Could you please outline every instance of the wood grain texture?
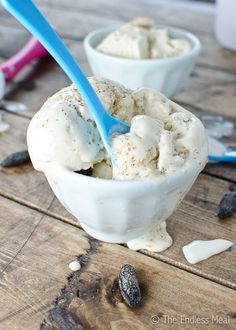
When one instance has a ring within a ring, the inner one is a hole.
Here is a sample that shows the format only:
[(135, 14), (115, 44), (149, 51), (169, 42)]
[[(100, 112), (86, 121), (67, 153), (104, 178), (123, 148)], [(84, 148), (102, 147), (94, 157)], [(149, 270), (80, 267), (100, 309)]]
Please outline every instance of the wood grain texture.
[(29, 37), (29, 33), (25, 30), (22, 28), (17, 28), (13, 26), (8, 26), (2, 23), (1, 19), (0, 22), (0, 37), (1, 41), (0, 52), (0, 57), (5, 58), (7, 58), (11, 56), (18, 50), (22, 47)]
[[(38, 1), (39, 7), (44, 11), (48, 18), (54, 22), (60, 32), (61, 36), (77, 40), (82, 40), (88, 32), (97, 28), (110, 24), (122, 23), (136, 16), (143, 16), (144, 6), (145, 6), (145, 15), (152, 17), (159, 24), (175, 25), (189, 30), (198, 36), (203, 46), (198, 63), (208, 67), (219, 68), (236, 72), (235, 52), (224, 49), (218, 44), (212, 32), (213, 22), (213, 17), (201, 14), (202, 24), (195, 25), (192, 18), (196, 13), (189, 11), (180, 14), (180, 10), (169, 6), (169, 8), (158, 5), (149, 7), (141, 4), (137, 4), (132, 1), (121, 1), (117, 7), (117, 2), (104, 0), (102, 3), (95, 0), (90, 2), (82, 1), (77, 2), (71, 1), (67, 2), (49, 1)], [(21, 42), (22, 38), (24, 39), (27, 33), (15, 20), (1, 10), (0, 11), (1, 22), (0, 20), (1, 31), (0, 34), (4, 47), (1, 47), (0, 56), (5, 56), (10, 54), (9, 49), (16, 50)], [(14, 33), (21, 37), (16, 42), (9, 44), (9, 37), (14, 39)], [(64, 20), (60, 20), (61, 15), (66, 18)], [(89, 16), (89, 24), (86, 23)], [(182, 19), (182, 15), (187, 16)]]
[(202, 45), (202, 49), (200, 53), (200, 55), (198, 59), (197, 64), (208, 68), (225, 70), (232, 73), (236, 73), (236, 56), (235, 52), (223, 48), (217, 41), (214, 35), (202, 34), (196, 33)]
[(3, 198), (0, 198), (0, 219), (1, 223), (0, 234), (0, 267), (1, 271), (0, 282), (0, 329), (23, 329), (38, 329), (40, 323), (45, 315), (58, 291), (63, 287), (66, 278), (69, 274), (68, 263), (75, 258), (76, 254), (85, 253), (89, 247), (89, 243), (82, 232), (78, 235), (77, 229), (71, 226), (69, 228), (62, 223), (44, 216), (44, 215)]
[[(48, 19), (65, 35), (66, 30), (70, 29), (69, 35), (78, 38), (85, 35), (96, 27), (127, 21), (137, 16), (148, 16), (152, 18), (160, 24), (169, 24), (196, 31), (200, 33), (206, 33), (211, 34), (213, 31), (213, 17), (202, 13), (199, 15), (196, 21), (196, 13), (193, 11), (186, 11), (179, 8), (166, 5), (146, 5), (145, 2), (136, 2), (132, 0), (118, 2), (114, 0), (109, 1), (105, 0), (93, 0), (88, 2), (84, 0), (77, 2), (70, 0), (66, 2), (54, 0), (37, 0), (35, 2)], [(13, 25), (18, 27), (19, 25), (14, 19), (9, 19), (9, 15), (2, 9), (0, 9), (0, 17), (2, 22), (7, 25)], [(86, 18), (88, 23), (86, 26)], [(71, 30), (71, 26), (73, 26), (73, 30)]]
[[(0, 284), (0, 299), (1, 303), (0, 320), (0, 329), (23, 330), (28, 329), (33, 330), (39, 328), (39, 324), (46, 318), (48, 308), (52, 314), (54, 298), (59, 295), (55, 305), (65, 308), (66, 313), (71, 313), (76, 323), (79, 322), (86, 329), (155, 329), (157, 325), (152, 323), (152, 315), (159, 315), (163, 330), (168, 328), (170, 324), (165, 324), (165, 315), (177, 318), (180, 323), (180, 316), (190, 317), (194, 315), (211, 319), (212, 315), (226, 317), (228, 321), (227, 329), (234, 329), (236, 321), (233, 319), (236, 309), (235, 291), (181, 270), (132, 251), (120, 246), (98, 242), (89, 238), (84, 232), (75, 227), (55, 220), (6, 199), (0, 197), (0, 204), (2, 224), (0, 230), (0, 267), (1, 271)], [(133, 265), (137, 271), (143, 297), (141, 307), (134, 310), (129, 309), (119, 296), (113, 286), (121, 266), (127, 262)], [(69, 282), (64, 289), (69, 272), (68, 263), (77, 256), (81, 260), (82, 270), (69, 277)], [(189, 329), (188, 325), (177, 324), (175, 329)], [(215, 329), (215, 324), (210, 323), (208, 329)], [(54, 329), (59, 329), (54, 321)], [(201, 328), (196, 325), (195, 329)]]
[(187, 269), (197, 274), (205, 276), (235, 289), (236, 289), (236, 261), (234, 248), (222, 254), (220, 254), (198, 264), (191, 266), (187, 263), (182, 253), (182, 247), (194, 240), (200, 239), (205, 240), (220, 238), (228, 239), (235, 242), (235, 226), (236, 214), (232, 218), (228, 218), (225, 222), (221, 221), (217, 218), (218, 206), (222, 197), (228, 190), (229, 184), (221, 180), (218, 180), (205, 175), (200, 175), (198, 179), (176, 212), (169, 218), (167, 227), (174, 240), (173, 248), (167, 250), (160, 254), (152, 253), (148, 254), (166, 261), (170, 258), (169, 262), (184, 269)]
[(233, 73), (229, 73), (224, 71), (208, 69), (206, 68), (196, 67), (191, 78), (187, 82), (183, 91), (176, 95), (174, 98), (177, 102), (183, 102), (197, 107), (203, 110), (222, 115), (226, 115), (234, 117), (236, 116), (235, 110), (236, 94), (235, 96), (236, 80), (236, 75)]
[(235, 163), (223, 163), (225, 164), (219, 163), (209, 163), (204, 170), (204, 173), (211, 175), (215, 177), (222, 178), (225, 180), (228, 180), (229, 182), (236, 183), (236, 170)]
[[(194, 314), (200, 317), (211, 318), (211, 314), (220, 313), (220, 315), (231, 315), (235, 305), (234, 301), (236, 293), (230, 290), (231, 295), (226, 297), (231, 300), (229, 310), (225, 294), (224, 287), (220, 286), (223, 291), (219, 294), (218, 285), (212, 283), (201, 278), (173, 268), (160, 262), (156, 262), (141, 255), (137, 258), (137, 254), (131, 251), (127, 252), (124, 248), (111, 245), (100, 244), (96, 252), (91, 254), (89, 262), (79, 276), (72, 276), (67, 287), (59, 298), (55, 308), (66, 306), (65, 311), (73, 316), (74, 320), (78, 320), (87, 329), (154, 329), (158, 328), (165, 329), (170, 329), (171, 325), (165, 321), (166, 315), (178, 319), (173, 329), (190, 329), (194, 326), (181, 323), (181, 315), (184, 318)], [(143, 297), (139, 308), (131, 310), (121, 299), (115, 288), (115, 284), (120, 268), (127, 262), (131, 264), (135, 267), (138, 277)], [(227, 326), (234, 328), (235, 320), (231, 320)], [(53, 329), (59, 329), (56, 322), (52, 322)], [(209, 329), (216, 329), (216, 324), (209, 324)], [(203, 328), (195, 323), (194, 329), (198, 329)], [(159, 318), (158, 323), (155, 323), (155, 315)], [(67, 290), (72, 293), (68, 298)], [(167, 298), (169, 303), (164, 303)], [(172, 282), (176, 283), (172, 286)], [(184, 304), (180, 303), (180, 299)]]

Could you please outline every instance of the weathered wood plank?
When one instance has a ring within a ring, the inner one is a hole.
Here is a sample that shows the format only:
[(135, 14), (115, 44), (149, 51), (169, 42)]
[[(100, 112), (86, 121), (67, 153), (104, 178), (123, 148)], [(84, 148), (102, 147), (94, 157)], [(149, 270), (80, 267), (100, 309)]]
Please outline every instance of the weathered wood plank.
[(0, 302), (1, 306), (0, 315), (0, 329), (38, 329), (39, 325), (57, 294), (57, 293), (63, 286), (66, 278), (69, 274), (68, 262), (77, 255), (85, 253), (89, 246), (88, 240), (72, 226), (67, 226), (60, 222), (46, 217), (44, 215), (6, 199), (1, 198), (0, 203), (0, 239), (1, 243), (0, 252), (0, 266), (1, 270), (0, 281)]
[[(125, 1), (125, 0), (118, 2), (114, 0), (110, 1), (106, 0), (105, 1), (95, 0), (87, 2), (85, 0), (77, 2), (69, 1), (65, 2), (53, 0), (49, 1), (40, 0), (35, 2), (49, 20), (56, 26), (59, 31), (63, 31), (64, 36), (68, 35), (77, 38), (82, 37), (96, 27), (100, 27), (109, 24), (120, 23), (120, 22), (129, 20), (137, 16), (143, 16), (144, 14), (152, 18), (160, 24), (169, 24), (196, 31), (203, 33), (207, 33), (211, 34), (213, 31), (213, 17), (202, 13), (200, 15), (193, 11), (189, 10), (183, 10), (180, 8), (163, 5), (154, 5), (131, 1)], [(0, 9), (0, 15), (2, 23), (9, 25), (19, 26), (19, 24), (15, 21), (13, 19), (9, 20), (9, 15), (2, 9)], [(65, 33), (65, 31), (69, 31), (69, 34)], [(86, 19), (88, 24), (86, 26)]]
[[(45, 0), (43, 1), (38, 1), (39, 6), (51, 8), (56, 6), (56, 9), (64, 11), (67, 10), (75, 12), (83, 12), (87, 15), (92, 14), (100, 17), (102, 21), (108, 17), (112, 17), (118, 21), (125, 21), (132, 19), (133, 17), (146, 15), (162, 23), (170, 22), (169, 24), (188, 27), (204, 33), (213, 33), (213, 17), (203, 13), (199, 14), (191, 10), (184, 10), (180, 7), (166, 4), (148, 4), (143, 1), (135, 1), (131, 0), (125, 1), (125, 0), (118, 2), (114, 0), (97, 0), (89, 1), (89, 3), (85, 0), (74, 2), (70, 0), (65, 3), (61, 0), (58, 1), (54, 0)], [(198, 22), (196, 22), (196, 14), (198, 17)]]
[[(97, 242), (88, 238), (86, 234), (77, 228), (48, 217), (1, 197), (0, 202), (1, 213), (0, 218), (1, 222), (0, 235), (1, 242), (0, 253), (1, 264), (0, 293), (1, 308), (0, 315), (0, 325), (1, 329), (23, 330), (28, 329), (38, 329), (40, 324), (47, 315), (47, 311), (53, 307), (52, 302), (66, 282), (66, 278), (69, 274), (68, 263), (77, 256), (81, 259), (82, 270), (70, 277), (66, 288), (62, 290), (54, 305), (64, 307), (64, 315), (70, 314), (76, 322), (82, 324), (85, 329), (156, 329), (159, 316), (162, 329), (170, 329), (166, 317), (177, 318), (175, 329), (190, 328), (188, 324), (181, 323), (181, 315), (182, 320), (196, 315), (201, 318), (209, 319), (209, 329), (215, 329), (216, 323), (212, 321), (212, 315), (225, 318), (227, 325), (227, 329), (234, 329), (236, 322), (234, 318), (236, 307), (235, 291), (158, 261), (116, 245)], [(128, 262), (133, 265), (137, 272), (143, 296), (141, 306), (135, 310), (129, 309), (121, 299), (114, 285), (121, 266)], [(57, 322), (53, 322), (54, 329), (59, 329)], [(194, 329), (201, 329), (200, 325), (196, 324)]]
[(212, 175), (216, 177), (223, 178), (233, 183), (236, 183), (236, 168), (235, 163), (226, 163), (222, 164), (218, 163), (209, 163), (204, 170), (204, 173)]
[(7, 58), (13, 55), (16, 51), (20, 49), (27, 40), (29, 37), (29, 33), (24, 29), (22, 27), (18, 28), (10, 26), (8, 26), (0, 22), (0, 37), (1, 41), (0, 52), (0, 57)]
[[(215, 277), (217, 281), (224, 282), (229, 286), (236, 287), (236, 258), (234, 251), (229, 251), (225, 253), (193, 267), (189, 267), (182, 255), (181, 246), (195, 239), (208, 239), (220, 237), (234, 241), (235, 237), (236, 225), (234, 220), (235, 216), (228, 220), (220, 222), (216, 217), (218, 205), (222, 197), (227, 190), (229, 185), (228, 182), (204, 175), (201, 175), (179, 208), (172, 217), (168, 220), (168, 227), (175, 240), (174, 246), (163, 254), (154, 254), (156, 258), (166, 257), (170, 263), (178, 263), (180, 267), (187, 268), (194, 272), (202, 272), (206, 276)], [(33, 170), (30, 164), (16, 168), (8, 169), (2, 169), (0, 172), (0, 194), (1, 194), (56, 217), (65, 221), (78, 225), (78, 222), (70, 215), (66, 211), (55, 198), (45, 179), (44, 175)], [(4, 157), (12, 152), (18, 151), (26, 147), (25, 140), (25, 134), (28, 120), (20, 117), (16, 121), (14, 115), (9, 115), (5, 117), (13, 128), (2, 135), (0, 141), (0, 155)], [(236, 181), (236, 171), (235, 167), (231, 174), (232, 178)], [(222, 164), (222, 172), (224, 174), (224, 168)]]
[[(69, 287), (74, 289), (78, 295), (65, 300), (68, 305), (65, 312), (68, 312), (88, 329), (96, 328), (97, 329), (154, 329), (159, 326), (162, 329), (170, 329), (170, 323), (166, 321), (166, 315), (177, 319), (174, 329), (189, 329), (193, 327), (192, 325), (184, 324), (182, 320), (192, 314), (192, 310), (195, 314), (206, 318), (215, 313), (210, 305), (215, 306), (214, 310), (221, 315), (231, 314), (235, 304), (230, 306), (230, 312), (228, 312), (224, 291), (219, 297), (217, 288), (207, 281), (195, 276), (191, 279), (184, 276), (188, 273), (175, 269), (174, 272), (167, 271), (169, 266), (162, 264), (163, 268), (158, 265), (151, 260), (126, 251), (113, 245), (108, 248), (107, 245), (102, 244), (98, 249), (98, 253), (93, 253), (90, 257), (90, 262), (85, 273), (82, 273), (77, 281), (75, 276), (70, 282)], [(114, 285), (118, 273), (121, 266), (128, 262), (133, 265), (136, 269), (143, 294), (143, 300), (141, 305), (138, 309), (130, 310), (121, 300), (114, 289)], [(235, 321), (229, 319), (229, 323), (226, 327), (233, 327)], [(213, 329), (217, 326), (209, 321), (209, 328)], [(194, 329), (199, 329), (202, 327), (194, 323)], [(226, 299), (232, 298), (231, 303), (233, 302), (234, 294)], [(178, 307), (174, 302), (178, 300)], [(157, 314), (159, 318), (152, 317)], [(199, 283), (203, 280), (203, 286)], [(113, 294), (111, 294), (111, 288), (113, 288)], [(166, 297), (168, 297), (168, 303), (166, 303)], [(180, 298), (184, 303), (180, 304)], [(203, 288), (204, 296), (202, 296), (202, 290)], [(61, 297), (63, 300), (64, 296), (62, 293)], [(175, 284), (172, 287), (172, 280)], [(181, 286), (181, 282), (186, 285)], [(56, 325), (55, 329), (60, 329)], [(221, 306), (218, 305), (221, 300)], [(164, 278), (162, 282), (162, 274)], [(90, 294), (86, 293), (90, 290)]]
[[(200, 63), (211, 65), (221, 68), (236, 70), (235, 62), (231, 59), (235, 57), (234, 53), (223, 49), (219, 46), (214, 37), (208, 34), (195, 31), (193, 31), (201, 40), (204, 47), (200, 59)], [(21, 26), (10, 16), (0, 11), (0, 14), (3, 16), (0, 23), (1, 29), (0, 33), (1, 39), (1, 43), (0, 56), (7, 57), (16, 51), (24, 42), (29, 34), (25, 29)], [(113, 11), (112, 13), (106, 14), (103, 9), (99, 16), (95, 21), (94, 18), (89, 26), (85, 24), (81, 26), (80, 23), (79, 34), (73, 35), (75, 26), (74, 27), (73, 21), (69, 20), (67, 24), (72, 24), (68, 27), (66, 25), (63, 29), (59, 26), (60, 35), (69, 38), (81, 40), (89, 31), (111, 23), (107, 21), (107, 17), (113, 17), (112, 24), (124, 22), (133, 17), (123, 17)], [(86, 2), (79, 12), (80, 14), (82, 9), (86, 14), (79, 18), (80, 22), (85, 22), (86, 24), (87, 15), (91, 15), (92, 10), (92, 15), (98, 17), (98, 14), (97, 9), (105, 7), (94, 5), (89, 7), (90, 2)], [(163, 24), (173, 24), (171, 21), (175, 15), (170, 15), (163, 17), (161, 20), (157, 18), (156, 20)], [(140, 8), (136, 15), (144, 14), (142, 8)], [(71, 8), (67, 5), (66, 10), (70, 15)], [(106, 2), (105, 8), (109, 8), (110, 2)], [(51, 13), (52, 20), (56, 14)], [(207, 59), (211, 56), (211, 64)], [(188, 27), (192, 31), (192, 24)], [(8, 42), (13, 39), (15, 42)], [(101, 21), (98, 24), (98, 18)], [(159, 10), (155, 10), (158, 14)], [(62, 15), (65, 15), (64, 11)], [(73, 29), (71, 29), (72, 25)]]
[(212, 70), (210, 69), (197, 67), (194, 71), (193, 75), (187, 82), (184, 90), (173, 98), (178, 102), (183, 102), (197, 107), (203, 110), (222, 115), (226, 115), (234, 117), (236, 116), (235, 107), (236, 97), (235, 93), (236, 83), (236, 74), (231, 73), (218, 70)]
[[(81, 40), (85, 35), (96, 27), (101, 27), (107, 24), (114, 24), (114, 20), (111, 16), (107, 16), (102, 19), (96, 14), (96, 10), (92, 13), (86, 11), (86, 19), (85, 16), (85, 12), (78, 10), (70, 10), (68, 6), (66, 9), (58, 9), (56, 5), (48, 6), (43, 6), (40, 0), (40, 4), (38, 6), (50, 22), (57, 30), (64, 37), (69, 37), (74, 39)], [(20, 27), (19, 23), (1, 8), (0, 9), (0, 14), (1, 24), (11, 27), (19, 28)]]
[(215, 37), (207, 34), (202, 34), (196, 33), (197, 37), (199, 38), (202, 45), (202, 49), (200, 55), (198, 59), (197, 64), (212, 68), (225, 70), (236, 73), (236, 56), (235, 52), (231, 51), (220, 46), (220, 44), (216, 41)]
[[(124, 2), (118, 6), (116, 2), (104, 0), (103, 3), (96, 1), (89, 2), (83, 1), (76, 3), (73, 1), (65, 2), (45, 1), (38, 2), (39, 6), (45, 5), (49, 9), (43, 9), (50, 19), (55, 20), (54, 24), (58, 26), (58, 30), (62, 36), (69, 38), (82, 39), (90, 31), (105, 25), (124, 22), (136, 16), (143, 15), (143, 5), (138, 5), (132, 2)], [(188, 10), (184, 12), (184, 20), (181, 16), (182, 14), (181, 9), (157, 5), (159, 6), (145, 6), (146, 15), (154, 18), (160, 24), (176, 25), (186, 28), (196, 34), (201, 40), (203, 47), (198, 63), (202, 64), (206, 66), (219, 68), (236, 72), (236, 56), (234, 52), (224, 49), (218, 44), (213, 35), (205, 32), (212, 32), (213, 21), (213, 17), (192, 12)], [(1, 45), (0, 54), (10, 55), (9, 49), (16, 49), (25, 38), (27, 34), (25, 30), (2, 10), (1, 14)], [(193, 16), (199, 17), (195, 21), (199, 22), (199, 19), (203, 19), (202, 24), (197, 24), (197, 27), (193, 25)], [(19, 36), (14, 43), (9, 43), (9, 39), (13, 38), (14, 33)], [(63, 12), (63, 18), (66, 14), (71, 18), (60, 20), (61, 13), (57, 12)], [(91, 16), (90, 24), (86, 24), (89, 16)], [(204, 27), (204, 31), (200, 30)]]
[(217, 217), (218, 207), (220, 201), (225, 192), (228, 191), (229, 183), (204, 175), (200, 175), (196, 182), (180, 206), (167, 222), (169, 231), (174, 240), (173, 248), (167, 250), (161, 254), (149, 254), (166, 261), (170, 259), (177, 261), (176, 265), (182, 265), (181, 268), (187, 269), (197, 274), (209, 274), (209, 278), (214, 279), (215, 276), (221, 279), (223, 283), (236, 289), (236, 272), (233, 271), (236, 267), (236, 257), (233, 249), (193, 266), (188, 265), (182, 253), (182, 247), (194, 240), (200, 239), (205, 240), (219, 238), (224, 238), (235, 242), (235, 235), (236, 227), (235, 225), (236, 215), (224, 221), (220, 221)]

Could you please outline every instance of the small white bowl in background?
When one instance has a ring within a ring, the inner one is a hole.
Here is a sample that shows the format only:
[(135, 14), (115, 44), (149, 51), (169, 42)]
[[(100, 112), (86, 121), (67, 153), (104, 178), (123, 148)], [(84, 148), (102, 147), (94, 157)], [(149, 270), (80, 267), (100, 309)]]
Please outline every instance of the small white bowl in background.
[(192, 47), (191, 51), (183, 55), (162, 59), (129, 59), (112, 56), (100, 52), (96, 50), (96, 46), (110, 33), (118, 29), (120, 26), (113, 26), (96, 30), (88, 34), (84, 41), (84, 46), (89, 64), (94, 75), (103, 77), (120, 83), (129, 88), (134, 89), (142, 87), (147, 87), (155, 89), (170, 97), (174, 95), (182, 89), (187, 79), (191, 73), (195, 64), (201, 48), (200, 40), (192, 34), (186, 31), (172, 27), (157, 26), (157, 28), (166, 28), (168, 31), (171, 38), (182, 38), (187, 40), (191, 43)]

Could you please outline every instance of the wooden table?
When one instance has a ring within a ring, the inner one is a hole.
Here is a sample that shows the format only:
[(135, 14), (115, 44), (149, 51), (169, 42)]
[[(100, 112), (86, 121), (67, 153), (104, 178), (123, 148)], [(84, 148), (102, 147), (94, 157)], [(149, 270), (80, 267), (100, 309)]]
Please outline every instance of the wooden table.
[[(99, 242), (91, 238), (81, 229), (79, 224), (59, 203), (52, 192), (43, 174), (35, 171), (30, 165), (0, 171), (0, 265), (1, 269), (0, 286), (0, 329), (6, 330), (21, 329), (39, 329), (41, 323), (43, 329), (83, 329), (78, 324), (87, 329), (201, 329), (209, 323), (207, 329), (236, 329), (236, 247), (196, 265), (188, 264), (182, 254), (182, 246), (195, 239), (213, 239), (218, 237), (231, 240), (236, 243), (236, 216), (220, 222), (216, 216), (219, 202), (228, 189), (230, 183), (236, 182), (236, 166), (227, 164), (211, 164), (206, 167), (181, 205), (168, 221), (168, 230), (174, 239), (173, 247), (162, 253), (151, 253), (146, 251), (134, 252), (124, 246)], [(192, 77), (188, 81), (184, 91), (177, 95), (174, 99), (201, 117), (205, 113), (222, 114), (236, 123), (236, 54), (220, 47), (215, 40), (213, 33), (213, 17), (167, 6), (141, 5), (135, 1), (95, 0), (66, 1), (58, 0), (42, 0), (36, 2), (59, 32), (87, 74), (91, 74), (83, 51), (82, 40), (86, 34), (96, 28), (115, 23), (126, 21), (137, 15), (148, 15), (158, 22), (185, 28), (196, 34), (203, 44), (203, 49)], [(12, 128), (0, 136), (0, 159), (11, 153), (26, 148), (25, 135), (30, 119), (48, 97), (70, 82), (53, 60), (47, 59), (35, 65), (21, 75), (7, 99), (23, 101), (30, 110), (21, 114), (6, 113), (5, 119)], [(132, 310), (126, 306), (117, 292), (115, 284), (120, 267), (126, 263), (133, 264), (137, 271), (143, 295), (141, 307)], [(28, 37), (28, 33), (1, 9), (0, 14), (0, 56), (2, 61), (17, 50)], [(80, 272), (72, 274), (67, 264), (77, 257), (81, 260), (82, 268)], [(235, 135), (230, 143), (236, 143)]]

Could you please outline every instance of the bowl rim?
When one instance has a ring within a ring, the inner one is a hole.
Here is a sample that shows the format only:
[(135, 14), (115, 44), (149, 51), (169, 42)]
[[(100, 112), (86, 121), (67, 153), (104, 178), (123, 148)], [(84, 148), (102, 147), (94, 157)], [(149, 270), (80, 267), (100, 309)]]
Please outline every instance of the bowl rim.
[(115, 24), (113, 25), (105, 26), (105, 27), (94, 30), (87, 34), (83, 42), (84, 48), (94, 54), (98, 57), (102, 58), (105, 60), (114, 61), (125, 64), (129, 64), (134, 63), (137, 65), (144, 65), (161, 64), (161, 65), (169, 63), (174, 63), (182, 61), (186, 59), (191, 58), (196, 56), (200, 53), (201, 49), (201, 43), (199, 39), (195, 35), (190, 32), (186, 30), (167, 25), (161, 24), (155, 24), (155, 28), (165, 28), (169, 31), (176, 32), (182, 34), (182, 38), (186, 39), (191, 42), (192, 46), (191, 50), (185, 54), (166, 58), (157, 59), (153, 58), (143, 59), (138, 59), (124, 58), (103, 53), (95, 49), (91, 44), (91, 40), (93, 37), (105, 32), (106, 32), (106, 37), (110, 32), (114, 31), (123, 25), (121, 24)]
[(122, 180), (123, 179), (106, 179), (98, 177), (88, 176), (72, 171), (67, 168), (56, 163), (55, 162), (52, 168), (48, 167), (48, 170), (44, 171), (44, 174), (48, 177), (53, 179), (55, 177), (55, 173), (58, 178), (66, 177), (74, 182), (79, 182), (88, 184), (92, 186), (99, 184), (101, 189), (106, 187), (110, 189), (111, 187), (116, 188), (123, 188), (131, 189), (135, 187), (142, 190), (148, 187), (154, 187), (162, 185), (167, 183), (169, 185), (172, 181), (177, 181), (183, 178), (183, 175), (186, 175), (191, 172), (192, 173), (199, 174), (205, 166), (207, 159), (204, 163), (204, 159), (202, 159), (202, 163), (200, 166), (199, 162), (193, 159), (189, 159), (184, 165), (179, 168), (175, 171), (172, 171), (155, 176), (146, 177), (142, 178)]

